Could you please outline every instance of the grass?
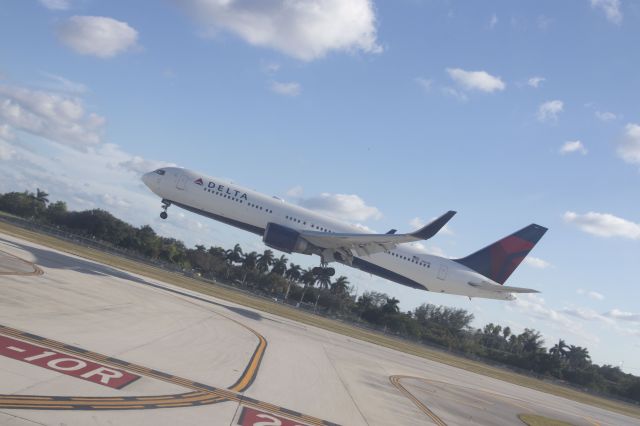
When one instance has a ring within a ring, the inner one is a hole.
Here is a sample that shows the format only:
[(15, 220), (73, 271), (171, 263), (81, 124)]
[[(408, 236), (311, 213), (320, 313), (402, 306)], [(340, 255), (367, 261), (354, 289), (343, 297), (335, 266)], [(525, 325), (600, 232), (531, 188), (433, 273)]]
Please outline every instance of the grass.
[(321, 328), (347, 336), (462, 369), (504, 381), (619, 413), (640, 419), (640, 407), (625, 403), (596, 396), (503, 369), (487, 365), (482, 363), (373, 331), (367, 330), (338, 321), (314, 315), (287, 305), (272, 302), (263, 298), (222, 286), (207, 283), (139, 262), (78, 245), (61, 239), (20, 228), (0, 221), (0, 231), (13, 236), (21, 238), (65, 252), (151, 278), (204, 294), (293, 320), (302, 323)]

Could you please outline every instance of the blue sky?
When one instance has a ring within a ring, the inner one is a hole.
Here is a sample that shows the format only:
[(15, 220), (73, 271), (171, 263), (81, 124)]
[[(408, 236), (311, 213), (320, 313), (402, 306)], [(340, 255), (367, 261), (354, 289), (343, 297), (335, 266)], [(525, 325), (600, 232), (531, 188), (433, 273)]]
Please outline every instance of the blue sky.
[[(237, 241), (249, 249), (264, 250), (259, 238), (176, 209), (165, 223), (158, 218), (159, 202), (138, 180), (141, 173), (165, 164), (175, 164), (225, 178), (296, 203), (329, 209), (338, 217), (383, 232), (393, 228), (406, 231), (452, 208), (459, 212), (446, 232), (423, 244), (428, 251), (452, 257), (463, 256), (533, 221), (551, 228), (527, 262), (509, 279), (509, 284), (540, 289), (542, 293), (510, 303), (467, 299), (412, 290), (341, 266), (358, 291), (379, 290), (398, 297), (406, 310), (425, 302), (462, 307), (474, 313), (477, 327), (491, 321), (520, 330), (528, 326), (542, 331), (549, 347), (559, 338), (589, 348), (595, 362), (622, 365), (625, 370), (640, 375), (640, 362), (634, 355), (640, 346), (640, 317), (638, 271), (640, 264), (640, 76), (639, 72), (640, 3), (622, 0), (590, 0), (522, 2), (315, 0), (288, 2), (281, 0), (179, 0), (149, 3), (84, 0), (6, 1), (0, 12), (0, 191), (43, 188), (75, 209), (101, 207), (136, 225), (148, 223), (163, 234), (196, 244), (232, 246)], [(318, 260), (296, 255), (291, 259), (306, 266)]]

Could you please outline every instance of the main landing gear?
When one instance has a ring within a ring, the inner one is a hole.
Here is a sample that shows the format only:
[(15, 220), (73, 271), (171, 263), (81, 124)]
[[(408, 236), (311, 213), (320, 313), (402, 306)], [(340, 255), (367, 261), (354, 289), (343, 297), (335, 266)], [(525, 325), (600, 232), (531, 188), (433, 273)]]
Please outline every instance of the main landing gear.
[(335, 269), (331, 267), (327, 267), (328, 264), (325, 262), (321, 262), (321, 266), (317, 267), (314, 267), (312, 270), (314, 275), (321, 275), (326, 274), (331, 277), (335, 275)]
[(162, 200), (162, 210), (164, 210), (160, 213), (160, 217), (163, 219), (167, 219), (168, 216), (167, 211), (168, 208), (171, 204), (172, 203), (166, 200)]

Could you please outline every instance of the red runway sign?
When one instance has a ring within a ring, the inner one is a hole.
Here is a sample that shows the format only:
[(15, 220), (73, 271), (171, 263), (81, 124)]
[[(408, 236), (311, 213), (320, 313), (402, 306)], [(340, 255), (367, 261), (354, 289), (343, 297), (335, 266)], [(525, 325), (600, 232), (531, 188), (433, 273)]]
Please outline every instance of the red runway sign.
[(120, 389), (141, 377), (122, 370), (115, 369), (86, 360), (75, 357), (8, 337), (0, 335), (0, 355), (1, 355), (45, 368), (64, 374), (116, 389)]
[(271, 413), (259, 411), (255, 409), (247, 407), (243, 407), (237, 424), (243, 426), (305, 426), (303, 424), (281, 417), (275, 415)]

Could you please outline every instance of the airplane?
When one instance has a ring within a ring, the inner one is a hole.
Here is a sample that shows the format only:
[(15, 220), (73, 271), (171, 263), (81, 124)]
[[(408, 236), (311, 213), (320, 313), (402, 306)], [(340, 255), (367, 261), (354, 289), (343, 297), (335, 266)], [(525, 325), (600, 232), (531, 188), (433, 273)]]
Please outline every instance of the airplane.
[[(320, 256), (322, 268), (334, 261), (412, 288), (434, 292), (480, 298), (504, 300), (515, 300), (514, 293), (538, 293), (537, 290), (503, 285), (505, 282), (545, 233), (548, 228), (532, 224), (464, 258), (449, 259), (425, 253), (406, 243), (428, 240), (438, 233), (457, 212), (449, 211), (418, 230), (407, 233), (399, 233), (394, 229), (384, 234), (368, 233), (355, 226), (299, 206), (288, 203), (277, 197), (271, 197), (218, 178), (210, 177), (187, 169), (175, 167), (163, 167), (143, 175), (142, 180), (147, 187), (162, 199), (161, 219), (168, 219), (167, 208), (173, 205), (261, 236), (264, 244), (281, 252)], [(331, 275), (335, 273), (334, 268), (328, 268)]]

